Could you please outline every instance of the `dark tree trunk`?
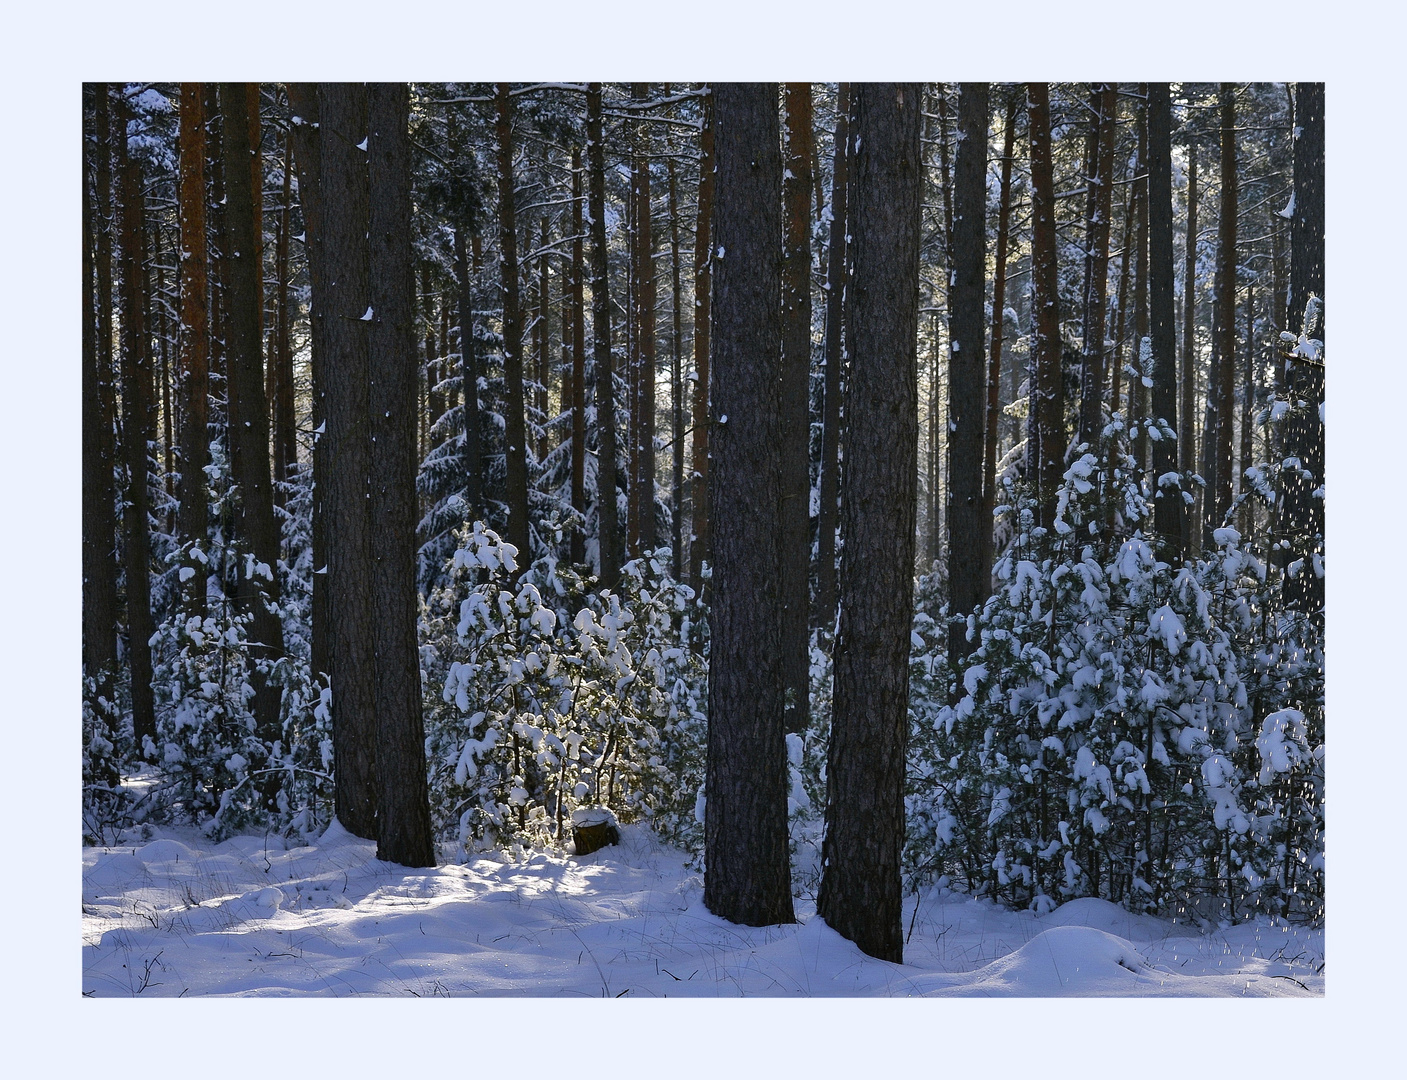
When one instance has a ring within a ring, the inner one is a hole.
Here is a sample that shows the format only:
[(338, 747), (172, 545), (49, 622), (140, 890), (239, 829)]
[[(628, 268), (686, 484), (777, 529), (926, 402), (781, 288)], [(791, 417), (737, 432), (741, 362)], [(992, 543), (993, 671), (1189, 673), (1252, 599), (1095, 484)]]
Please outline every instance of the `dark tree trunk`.
[(785, 88), (785, 124), (783, 135), (784, 246), (781, 273), (782, 295), (781, 442), (782, 513), (781, 598), (780, 619), (786, 731), (801, 733), (809, 722), (809, 571), (810, 555), (809, 396), (811, 340), (811, 295), (810, 207), (812, 178), (812, 107), (810, 83), (786, 83)]
[[(110, 198), (105, 198), (96, 182), (99, 172), (106, 176), (111, 151), (106, 84), (100, 83), (84, 87), (83, 267), (84, 303), (82, 334), (82, 377), (83, 659), (85, 675), (95, 680), (95, 698), (114, 702), (113, 680), (118, 666), (116, 629), (118, 620), (117, 566), (114, 554), (116, 531), (114, 480), (113, 396), (110, 321), (110, 270), (100, 274), (94, 246), (110, 261), (109, 222)], [(108, 337), (104, 341), (101, 327), (107, 322)]]
[[(904, 840), (904, 793), (917, 496), (917, 347), (922, 178), (921, 137), (922, 85), (864, 83), (855, 87), (856, 154), (853, 164), (853, 298), (842, 528), (845, 544), (840, 576), (842, 602), (835, 653), (833, 722), (827, 767), (827, 803), (822, 877), (816, 909), (828, 924), (871, 956), (902, 963), (901, 856)], [(984, 126), (985, 100), (971, 113), (973, 129)]]
[[(1196, 472), (1197, 458), (1196, 390), (1198, 362), (1196, 340), (1197, 200), (1197, 148), (1195, 142), (1190, 142), (1188, 148), (1188, 178), (1183, 300), (1183, 340), (1179, 415), (1183, 425), (1178, 428), (1178, 468), (1185, 478)], [(1184, 508), (1182, 546), (1184, 557), (1192, 558), (1200, 548), (1200, 522), (1196, 502)]]
[(605, 223), (604, 148), (602, 140), (601, 84), (590, 83), (587, 90), (587, 148), (589, 175), (589, 208), (592, 248), (591, 256), (593, 341), (598, 433), (598, 467), (597, 476), (600, 585), (607, 589), (614, 588), (619, 574), (621, 559), (616, 476), (617, 451), (614, 383), (608, 287), (607, 241)]
[(336, 814), (342, 825), (355, 835), (376, 839), (376, 694), (373, 644), (372, 561), (368, 515), (370, 466), (369, 397), (369, 328), (374, 312), (371, 300), (367, 240), (370, 220), (366, 141), (368, 137), (366, 84), (325, 82), (318, 87), (321, 162), (318, 198), (322, 228), (323, 292), (313, 298), (324, 328), (324, 434), (321, 440), (326, 465), (325, 526), (329, 588)]
[(369, 329), (371, 419), (370, 428), (370, 537), (374, 566), (371, 582), (376, 689), (377, 858), (409, 866), (432, 866), (435, 862), (428, 803), (417, 627), (417, 598), (415, 564), (417, 375), (411, 247), (410, 151), (408, 137), (409, 89), (406, 83), (372, 83), (368, 89), (369, 269), (373, 317)]
[[(636, 408), (638, 428), (634, 445), (638, 453), (638, 472), (632, 476), (632, 484), (638, 483), (637, 509), (640, 553), (653, 551), (657, 545), (655, 509), (655, 472), (656, 302), (649, 160), (651, 144), (647, 123), (640, 121), (638, 130), (635, 202), (635, 233), (637, 260), (637, 355)], [(642, 99), (646, 96), (647, 84), (635, 84), (635, 98)]]
[[(1284, 425), (1284, 457), (1299, 460), (1301, 468), (1283, 473), (1283, 506), (1278, 527), (1288, 547), (1289, 562), (1304, 560), (1300, 572), (1286, 583), (1286, 605), (1322, 619), (1325, 583), (1313, 565), (1314, 557), (1323, 553), (1324, 426), (1319, 411), (1324, 395), (1324, 367), (1298, 357), (1287, 360), (1286, 395), (1294, 406)], [(1297, 83), (1295, 99), (1295, 125), (1299, 132), (1294, 145), (1294, 208), (1291, 223), (1291, 276), (1286, 321), (1289, 332), (1324, 340), (1323, 304), (1314, 325), (1304, 325), (1305, 309), (1312, 296), (1324, 298), (1325, 228), (1324, 176), (1325, 148), (1324, 83)]]
[(507, 539), (518, 551), (518, 566), (521, 574), (532, 562), (528, 514), (528, 482), (522, 342), (522, 323), (519, 290), (513, 162), (512, 107), (508, 83), (498, 83), (495, 95), (499, 209), (500, 277), (503, 294), (503, 350), (507, 396), (505, 421), (507, 502), (508, 512)]
[(961, 83), (958, 113), (958, 142), (954, 165), (953, 263), (949, 293), (948, 494), (946, 519), (948, 544), (949, 596), (948, 656), (955, 663), (971, 651), (966, 632), (966, 618), (986, 599), (989, 583), (983, 560), (990, 523), (982, 522), (986, 355), (983, 341), (986, 256), (986, 230), (985, 226), (988, 87), (985, 83)]
[(984, 587), (989, 585), (994, 560), (993, 539), (993, 514), (996, 504), (996, 466), (999, 440), (1000, 396), (1006, 296), (1005, 290), (1011, 207), (1011, 180), (1016, 122), (1020, 102), (1012, 91), (1008, 91), (1004, 120), (1004, 131), (994, 272), (989, 366), (987, 373), (986, 417), (983, 456), (982, 509), (980, 519), (982, 534), (982, 568)]
[(1061, 357), (1055, 215), (1051, 148), (1049, 90), (1047, 83), (1030, 83), (1028, 89), (1033, 216), (1032, 263), (1032, 301), (1034, 334), (1030, 352), (1032, 405), (1029, 413), (1027, 475), (1034, 480), (1038, 504), (1038, 525), (1049, 530), (1053, 525), (1057, 490), (1063, 474), (1066, 443)]
[(834, 631), (837, 603), (835, 547), (839, 494), (839, 438), (841, 414), (842, 367), (844, 358), (844, 320), (846, 273), (847, 192), (850, 84), (841, 82), (838, 87), (835, 124), (826, 283), (825, 340), (825, 366), (823, 390), (822, 443), (820, 472), (815, 611), (814, 624), (830, 634)]
[[(229, 427), (237, 470), (234, 477), (240, 492), (238, 533), (257, 564), (253, 573), (240, 566), (238, 597), (241, 607), (252, 614), (248, 655), (251, 661), (277, 662), (284, 654), (282, 622), (271, 606), (279, 600), (278, 562), (281, 536), (274, 510), (269, 457), (269, 421), (264, 389), (260, 319), (263, 291), (262, 268), (257, 258), (256, 219), (250, 162), (258, 153), (250, 143), (246, 84), (226, 84), (220, 86), (221, 109), (225, 118), (226, 216), (228, 233), (229, 337), (227, 344), (227, 382), (231, 407)], [(251, 668), (249, 681), (255, 692), (254, 711), (260, 737), (270, 743), (280, 737), (280, 687), (256, 668)]]
[(327, 475), (324, 442), (326, 417), (324, 392), (328, 321), (324, 309), (328, 300), (320, 193), (321, 157), (316, 83), (288, 83), (287, 88), (291, 116), (290, 129), (298, 175), (298, 197), (304, 223), (304, 248), (314, 303), (310, 307), (311, 404), (313, 492), (311, 543), (314, 572), (312, 576), (310, 665), (315, 677), (331, 678), (332, 670), (332, 630), (329, 620), (325, 498)]
[(128, 487), (124, 524), (128, 643), (134, 731), (140, 753), (144, 738), (156, 739), (150, 644), (154, 628), (150, 599), (150, 561), (148, 448), (152, 435), (152, 373), (150, 341), (144, 316), (146, 299), (144, 213), (140, 163), (128, 154), (128, 124), (131, 112), (118, 90), (116, 146), (121, 195), (121, 348), (123, 431)]
[[(1255, 322), (1254, 283), (1248, 283), (1245, 313), (1244, 363), (1240, 410), (1237, 496), (1247, 496), (1248, 484), (1245, 472), (1252, 465), (1253, 452), (1253, 428), (1256, 396), (1255, 379)], [(1253, 522), (1254, 501), (1243, 497), (1238, 516), (1238, 529), (1244, 538), (1250, 535)]]
[(1097, 106), (1097, 147), (1094, 157), (1094, 169), (1088, 176), (1086, 232), (1086, 291), (1084, 299), (1079, 441), (1093, 446), (1102, 430), (1105, 383), (1104, 343), (1107, 320), (1107, 279), (1112, 188), (1112, 176), (1117, 88), (1114, 83), (1104, 83), (1091, 92), (1091, 103)]
[(1216, 420), (1214, 510), (1208, 525), (1209, 531), (1221, 527), (1231, 506), (1234, 487), (1232, 472), (1233, 423), (1236, 356), (1237, 216), (1238, 183), (1236, 165), (1234, 84), (1222, 83), (1220, 94), (1221, 128), (1221, 190), (1218, 253), (1214, 380), (1208, 396), (1214, 397)]
[[(1176, 334), (1174, 303), (1174, 268), (1171, 166), (1171, 113), (1170, 86), (1166, 83), (1150, 83), (1147, 109), (1148, 157), (1149, 304), (1152, 357), (1152, 419), (1165, 421), (1182, 438), (1177, 405)], [(1170, 562), (1181, 551), (1183, 498), (1175, 479), (1165, 488), (1163, 478), (1178, 472), (1178, 446), (1163, 437), (1152, 442), (1152, 471), (1155, 488), (1155, 530), (1162, 546), (1162, 556)]]
[(667, 159), (668, 196), (671, 260), (671, 331), (670, 344), (671, 366), (671, 524), (671, 572), (677, 580), (685, 580), (683, 543), (684, 493), (683, 469), (685, 448), (684, 437), (684, 384), (682, 362), (682, 307), (678, 196), (675, 162), (672, 156)]
[[(285, 138), (281, 205), (275, 257), (276, 305), (275, 345), (273, 358), (276, 394), (273, 404), (275, 436), (275, 480), (284, 483), (292, 480), (297, 468), (297, 447), (295, 417), (295, 396), (291, 333), (289, 248), (291, 216), (292, 151), (293, 136), (291, 128)], [(276, 501), (282, 506), (286, 497), (280, 488), (275, 488)]]
[(1125, 206), (1123, 240), (1121, 249), (1119, 286), (1116, 303), (1115, 326), (1113, 337), (1114, 345), (1110, 377), (1110, 400), (1113, 409), (1121, 409), (1123, 351), (1126, 334), (1127, 297), (1134, 232), (1133, 228), (1138, 212), (1136, 197), (1137, 184), (1130, 184)]
[[(1147, 175), (1148, 169), (1147, 124), (1146, 105), (1140, 103), (1137, 110), (1137, 154), (1135, 167), (1134, 200), (1136, 206), (1134, 268), (1134, 346), (1132, 352), (1133, 365), (1138, 374), (1130, 379), (1130, 420), (1140, 423), (1133, 440), (1133, 452), (1140, 472), (1147, 466), (1146, 437), (1142, 423), (1147, 414), (1148, 389), (1143, 380), (1151, 374), (1144, 369), (1143, 342), (1149, 333), (1148, 274), (1149, 201)], [(1141, 89), (1147, 93), (1145, 84)]]
[[(584, 329), (583, 196), (581, 151), (574, 148), (572, 162), (573, 227), (571, 282), (572, 330), (571, 345), (572, 367), (571, 392), (571, 435), (572, 445), (571, 492), (572, 508), (585, 520), (586, 510), (585, 483), (586, 435)], [(571, 540), (571, 561), (577, 564), (585, 563), (585, 527), (573, 530)]]
[[(424, 330), (426, 399), (426, 415), (427, 429), (433, 429), (444, 413), (444, 395), (437, 387), (442, 377), (441, 372), (439, 341), (436, 334), (436, 318), (435, 299), (432, 289), (430, 275), (430, 261), (421, 263), (420, 273), (422, 306), (425, 322)], [(449, 342), (445, 342), (447, 352)]]
[(713, 311), (713, 364), (716, 377), (709, 421), (714, 427), (710, 504), (717, 518), (730, 524), (714, 536), (705, 825), (707, 862), (704, 901), (710, 911), (734, 922), (757, 925), (793, 922), (787, 826), (787, 755), (784, 727), (784, 690), (780, 624), (781, 488), (780, 325), (782, 241), (780, 148), (777, 85), (724, 83), (713, 88), (717, 145), (717, 201), (714, 209), (713, 238), (719, 251)]
[[(205, 161), (206, 157), (204, 85), (188, 82), (181, 86), (179, 206), (180, 230), (179, 285), (182, 321), (179, 386), (182, 404), (180, 509), (178, 524), (179, 540), (204, 548), (208, 522), (207, 478), (204, 469), (208, 463), (209, 333), (205, 195)], [(193, 572), (183, 588), (183, 607), (189, 614), (205, 615), (207, 570), (200, 560), (188, 555), (182, 561)]]
[(696, 593), (703, 593), (702, 565), (711, 560), (709, 526), (709, 357), (711, 314), (712, 218), (715, 170), (713, 111), (712, 97), (704, 99), (700, 146), (701, 158), (694, 252), (694, 356), (695, 374), (692, 415), (693, 439), (692, 449), (691, 524), (689, 581)]
[[(457, 289), (461, 384), (463, 388), (463, 405), (465, 492), (469, 520), (475, 520), (483, 515), (483, 463), (479, 398), (479, 363), (473, 316), (473, 273), (465, 236), (469, 228), (462, 223), (454, 229), (454, 263)], [(451, 393), (450, 409), (456, 404)], [(448, 341), (444, 347), (448, 353)]]

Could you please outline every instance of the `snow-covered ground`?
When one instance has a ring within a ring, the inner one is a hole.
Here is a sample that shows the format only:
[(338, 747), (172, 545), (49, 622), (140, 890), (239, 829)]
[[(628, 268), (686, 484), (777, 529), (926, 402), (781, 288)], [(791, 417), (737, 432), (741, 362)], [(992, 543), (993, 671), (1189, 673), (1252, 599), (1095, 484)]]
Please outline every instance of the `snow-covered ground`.
[(174, 828), (121, 846), (83, 850), (82, 991), (90, 997), (295, 996), (469, 997), (481, 995), (574, 998), (925, 996), (1165, 996), (1306, 997), (1324, 994), (1324, 931), (1263, 922), (1209, 931), (1128, 913), (1103, 901), (1078, 899), (1040, 918), (935, 889), (905, 904), (905, 964), (871, 959), (817, 918), (811, 899), (796, 901), (797, 925), (748, 929), (715, 917), (702, 904), (702, 878), (643, 827), (624, 827), (621, 844), (582, 858), (533, 854), (518, 862), (501, 853), (420, 871), (377, 861), (373, 843), (354, 838), (335, 824), (316, 844), (287, 848), (277, 837), (241, 836), (213, 846)]

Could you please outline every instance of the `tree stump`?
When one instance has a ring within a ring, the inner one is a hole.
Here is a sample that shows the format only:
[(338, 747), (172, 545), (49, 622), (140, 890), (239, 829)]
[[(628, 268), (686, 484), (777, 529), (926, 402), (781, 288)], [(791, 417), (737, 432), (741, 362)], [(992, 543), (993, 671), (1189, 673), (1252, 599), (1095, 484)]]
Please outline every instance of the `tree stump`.
[(604, 807), (588, 807), (574, 811), (572, 817), (575, 854), (580, 856), (590, 854), (604, 847), (618, 844), (620, 839), (618, 824), (612, 812)]

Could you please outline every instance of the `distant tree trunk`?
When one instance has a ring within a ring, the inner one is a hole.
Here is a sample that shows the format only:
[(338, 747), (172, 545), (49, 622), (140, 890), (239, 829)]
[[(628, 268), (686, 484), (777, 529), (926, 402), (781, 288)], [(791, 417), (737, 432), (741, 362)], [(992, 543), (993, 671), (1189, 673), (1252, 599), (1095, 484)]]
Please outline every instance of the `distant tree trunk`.
[(370, 469), (369, 327), (375, 311), (371, 301), (367, 239), (370, 223), (367, 145), (367, 89), (362, 83), (323, 83), (318, 86), (320, 149), (319, 206), (322, 210), (323, 293), (314, 295), (314, 309), (322, 312), (324, 356), (324, 434), (321, 439), (326, 475), (324, 500), (329, 596), (336, 815), (353, 835), (373, 839), (377, 837), (376, 698), (372, 586), (373, 570), (368, 509)]
[[(1149, 333), (1148, 269), (1149, 204), (1147, 175), (1148, 170), (1147, 106), (1141, 101), (1137, 109), (1137, 154), (1135, 168), (1134, 197), (1137, 208), (1135, 227), (1134, 292), (1134, 347), (1132, 351), (1133, 365), (1139, 374), (1130, 383), (1130, 419), (1140, 424), (1134, 436), (1133, 451), (1140, 472), (1147, 468), (1147, 440), (1142, 422), (1147, 414), (1147, 389), (1143, 381), (1151, 372), (1144, 370), (1143, 342)], [(1146, 98), (1146, 83), (1139, 87)]]
[(499, 208), (500, 277), (503, 294), (503, 349), (507, 398), (505, 424), (508, 519), (507, 540), (518, 549), (520, 573), (531, 564), (533, 554), (530, 546), (525, 404), (522, 347), (522, 322), (519, 291), (513, 162), (512, 107), (508, 83), (498, 83), (495, 94)]
[(1136, 197), (1137, 184), (1130, 184), (1124, 212), (1124, 232), (1121, 250), (1119, 284), (1116, 303), (1115, 324), (1113, 337), (1114, 347), (1110, 375), (1110, 399), (1113, 409), (1121, 409), (1123, 350), (1126, 334), (1127, 295), (1129, 281), (1132, 276), (1130, 262), (1133, 251), (1134, 232), (1133, 228), (1138, 212)]
[(672, 156), (667, 159), (668, 196), (671, 260), (671, 306), (672, 318), (670, 344), (671, 356), (671, 464), (672, 472), (671, 495), (671, 572), (677, 580), (685, 580), (683, 543), (684, 493), (683, 469), (685, 448), (684, 435), (684, 384), (682, 362), (682, 308), (678, 195), (675, 161)]
[(324, 391), (328, 320), (325, 313), (328, 284), (324, 273), (325, 259), (324, 232), (320, 196), (321, 156), (316, 83), (287, 83), (290, 112), (290, 134), (294, 142), (294, 158), (298, 174), (298, 196), (304, 223), (304, 249), (314, 303), (310, 310), (311, 405), (313, 494), (311, 540), (313, 573), (310, 612), (311, 631), (310, 666), (315, 677), (332, 675), (332, 630), (329, 619), (325, 499), (327, 475), (323, 436), (326, 430), (325, 395)]
[[(1254, 283), (1250, 282), (1247, 288), (1245, 315), (1246, 336), (1244, 344), (1244, 366), (1240, 412), (1237, 492), (1238, 498), (1247, 495), (1248, 486), (1245, 474), (1253, 459), (1253, 444), (1252, 440), (1256, 394), (1255, 389), (1255, 324)], [(1238, 516), (1238, 529), (1243, 537), (1249, 536), (1253, 522), (1254, 501), (1243, 497)]]
[[(454, 264), (457, 289), (461, 384), (463, 388), (463, 427), (464, 433), (463, 456), (465, 475), (465, 497), (470, 522), (484, 515), (481, 423), (478, 392), (479, 366), (473, 316), (473, 272), (465, 234), (470, 228), (461, 222), (454, 229)], [(449, 406), (454, 409), (455, 401), (452, 393)], [(445, 348), (448, 355), (447, 334)]]
[[(94, 248), (103, 252), (110, 266), (109, 214), (110, 210), (110, 179), (105, 197), (97, 182), (99, 173), (107, 178), (111, 150), (106, 83), (84, 86), (83, 264), (84, 298), (82, 333), (82, 493), (83, 651), (84, 675), (95, 680), (95, 698), (115, 703), (113, 683), (117, 667), (117, 628), (118, 618), (117, 566), (114, 554), (116, 531), (114, 480), (113, 396), (110, 315), (110, 268), (100, 274)], [(102, 327), (106, 321), (108, 336), (103, 340)]]
[(1105, 82), (1091, 92), (1091, 103), (1097, 105), (1097, 148), (1094, 158), (1094, 169), (1088, 176), (1086, 232), (1086, 293), (1084, 298), (1080, 425), (1078, 439), (1093, 446), (1102, 430), (1105, 375), (1104, 341), (1107, 321), (1107, 281), (1110, 222), (1112, 203), (1112, 175), (1117, 85)]
[[(651, 151), (651, 141), (647, 124), (641, 121), (639, 133), (635, 221), (637, 246), (638, 378), (637, 384), (639, 429), (637, 435), (639, 459), (639, 549), (641, 553), (654, 551), (658, 541), (655, 511), (656, 330), (656, 300), (649, 158)], [(646, 84), (636, 84), (639, 99), (646, 97)]]
[[(1197, 148), (1195, 142), (1188, 142), (1188, 179), (1183, 301), (1183, 341), (1179, 415), (1183, 425), (1178, 430), (1178, 468), (1185, 478), (1196, 472), (1197, 454), (1197, 430), (1195, 404), (1198, 360), (1197, 356), (1195, 315), (1196, 301), (1197, 227)], [(1200, 520), (1196, 502), (1184, 508), (1182, 548), (1185, 559), (1193, 557), (1200, 548)]]
[(226, 453), (233, 465), (233, 450), (229, 445), (227, 425), (228, 399), (226, 349), (228, 313), (226, 271), (227, 233), (225, 223), (225, 192), (223, 142), (224, 121), (220, 111), (217, 83), (205, 83), (205, 109), (207, 128), (207, 172), (209, 180), (206, 211), (209, 240), (208, 272), (210, 289), (209, 315), (210, 327), (211, 422), (213, 428), (222, 433)]
[[(1279, 524), (1280, 533), (1289, 546), (1289, 563), (1303, 559), (1303, 567), (1286, 583), (1285, 602), (1291, 608), (1323, 619), (1324, 582), (1313, 563), (1323, 552), (1324, 425), (1319, 411), (1324, 395), (1324, 367), (1294, 357), (1287, 362), (1286, 395), (1295, 405), (1286, 421), (1283, 439), (1285, 458), (1298, 459), (1302, 469), (1283, 472), (1283, 504)], [(1287, 327), (1290, 332), (1324, 340), (1323, 305), (1316, 325), (1304, 325), (1305, 310), (1311, 296), (1324, 297), (1325, 227), (1324, 177), (1325, 153), (1324, 83), (1300, 83), (1296, 84), (1294, 162), (1293, 166), (1294, 206), (1291, 222), (1291, 267)]]
[(1034, 332), (1031, 348), (1031, 405), (1029, 413), (1027, 475), (1033, 479), (1038, 501), (1038, 524), (1048, 530), (1053, 526), (1057, 490), (1063, 474), (1066, 439), (1064, 424), (1064, 395), (1062, 378), (1054, 195), (1051, 150), (1049, 88), (1047, 83), (1030, 83), (1028, 89), (1033, 216), (1032, 265), (1032, 301)]
[[(221, 109), (226, 121), (223, 147), (226, 165), (226, 218), (229, 242), (228, 274), (230, 315), (227, 348), (227, 382), (231, 407), (229, 426), (239, 468), (234, 477), (241, 493), (238, 532), (258, 566), (251, 575), (248, 566), (240, 567), (238, 597), (241, 607), (252, 614), (248, 655), (252, 661), (277, 662), (284, 654), (282, 622), (272, 607), (279, 599), (278, 563), (281, 535), (274, 509), (269, 456), (269, 421), (264, 389), (260, 316), (263, 292), (262, 268), (257, 259), (256, 220), (249, 162), (258, 152), (249, 142), (246, 84), (220, 84)], [(254, 711), (260, 737), (272, 743), (281, 736), (280, 709), (282, 690), (261, 671), (251, 668), (249, 680), (254, 690)]]
[(811, 274), (810, 219), (812, 141), (811, 83), (786, 83), (784, 92), (783, 169), (784, 232), (781, 277), (782, 296), (781, 439), (781, 600), (780, 617), (786, 731), (801, 733), (809, 722), (809, 578), (810, 546), (809, 403), (811, 336)]
[[(197, 83), (181, 84), (178, 205), (180, 230), (179, 287), (182, 321), (179, 382), (182, 411), (178, 538), (204, 548), (208, 521), (207, 477), (204, 470), (208, 462), (209, 336), (205, 193), (205, 163), (206, 155), (204, 85)], [(197, 558), (186, 556), (182, 564), (193, 572), (182, 589), (184, 610), (193, 615), (205, 615), (207, 570)]]
[[(1149, 305), (1152, 358), (1152, 419), (1165, 421), (1182, 439), (1186, 413), (1180, 415), (1177, 406), (1176, 325), (1174, 306), (1174, 273), (1170, 88), (1168, 83), (1149, 83), (1147, 111), (1148, 163)], [(1181, 553), (1183, 502), (1181, 491), (1175, 480), (1165, 489), (1162, 479), (1178, 471), (1178, 446), (1163, 437), (1152, 442), (1152, 465), (1155, 499), (1154, 527), (1162, 547), (1161, 556), (1171, 562)]]
[(965, 619), (986, 599), (989, 583), (982, 563), (989, 526), (984, 530), (982, 518), (985, 393), (984, 305), (986, 256), (986, 230), (985, 226), (988, 87), (985, 83), (962, 83), (959, 100), (958, 141), (954, 172), (953, 264), (949, 290), (948, 495), (947, 516), (949, 591), (948, 656), (955, 662), (970, 652)]
[(587, 150), (589, 174), (589, 208), (592, 247), (591, 262), (593, 305), (593, 357), (597, 400), (598, 456), (597, 485), (600, 586), (607, 589), (615, 587), (621, 563), (616, 474), (617, 448), (613, 363), (612, 359), (606, 230), (605, 225), (604, 148), (602, 138), (601, 83), (590, 83), (587, 90)]
[(782, 242), (780, 141), (777, 85), (724, 83), (713, 88), (717, 144), (717, 199), (712, 230), (720, 253), (714, 285), (713, 359), (715, 374), (710, 421), (714, 428), (714, 458), (710, 476), (710, 505), (718, 519), (729, 524), (714, 537), (705, 823), (707, 861), (704, 902), (711, 912), (734, 922), (757, 925), (793, 922), (787, 823), (787, 755), (784, 726), (784, 684), (780, 645), (781, 467), (780, 326)]
[(825, 340), (825, 368), (823, 390), (822, 447), (820, 473), (815, 610), (814, 624), (829, 633), (834, 631), (837, 603), (835, 544), (839, 496), (839, 437), (841, 413), (841, 373), (844, 356), (844, 314), (846, 286), (847, 178), (848, 115), (850, 104), (850, 84), (842, 82), (838, 87), (835, 124), (826, 283)]
[(550, 421), (548, 388), (549, 382), (550, 318), (551, 308), (547, 250), (548, 242), (548, 227), (545, 218), (540, 222), (540, 235), (537, 282), (535, 290), (535, 308), (533, 342), (535, 365), (535, 409), (539, 425), (536, 442), (535, 457), (539, 464), (546, 458), (548, 450), (547, 434)]
[(817, 910), (830, 926), (873, 957), (902, 963), (901, 856), (904, 840), (904, 793), (917, 491), (917, 346), (922, 177), (921, 136), (922, 85), (861, 83), (856, 86), (853, 226), (855, 294), (849, 338), (853, 345), (849, 386), (842, 529), (846, 544), (841, 569), (842, 604), (836, 643), (832, 732), (828, 755), (826, 826)]
[[(286, 135), (283, 165), (282, 196), (275, 259), (276, 293), (276, 321), (274, 358), (276, 396), (273, 404), (276, 436), (275, 441), (275, 480), (284, 484), (291, 480), (297, 468), (297, 450), (293, 361), (290, 336), (291, 331), (289, 250), (291, 215), (292, 150), (293, 136), (291, 127)], [(280, 507), (285, 502), (282, 488), (276, 487), (275, 494)]]
[(151, 397), (152, 377), (150, 341), (144, 316), (146, 296), (144, 214), (140, 163), (128, 154), (129, 107), (118, 88), (116, 146), (121, 195), (121, 353), (124, 450), (128, 476), (127, 504), (124, 521), (128, 645), (134, 732), (140, 753), (144, 738), (156, 739), (150, 641), (155, 629), (150, 600), (150, 559), (148, 450), (152, 435)]
[(711, 562), (709, 522), (709, 414), (712, 240), (711, 231), (716, 163), (714, 141), (713, 102), (711, 96), (704, 99), (700, 144), (701, 158), (694, 251), (694, 358), (695, 376), (692, 417), (693, 437), (692, 453), (691, 522), (689, 583), (699, 595), (704, 591), (702, 568), (704, 562)]
[[(586, 513), (585, 480), (586, 438), (585, 405), (584, 302), (583, 232), (584, 226), (581, 150), (574, 147), (572, 160), (573, 236), (571, 255), (571, 304), (573, 313), (571, 342), (572, 370), (570, 407), (572, 412), (571, 429), (572, 462), (571, 469), (571, 505), (584, 521)], [(577, 565), (585, 562), (585, 529), (574, 529), (571, 537), (570, 560)]]
[(371, 418), (370, 429), (370, 541), (375, 566), (371, 581), (376, 687), (377, 858), (409, 866), (433, 866), (435, 861), (428, 802), (417, 623), (415, 523), (417, 376), (411, 244), (411, 168), (408, 136), (409, 89), (406, 83), (372, 83), (368, 89), (369, 229), (369, 271), (373, 317), (369, 326)]
[(1218, 252), (1216, 323), (1215, 380), (1209, 397), (1215, 396), (1216, 422), (1214, 512), (1208, 525), (1211, 530), (1221, 527), (1231, 506), (1233, 493), (1232, 460), (1236, 343), (1235, 325), (1237, 273), (1237, 204), (1238, 186), (1236, 166), (1234, 83), (1222, 83), (1220, 94), (1221, 128), (1221, 197)]
[[(445, 405), (443, 392), (437, 388), (442, 377), (439, 343), (436, 334), (436, 316), (434, 296), (432, 292), (430, 276), (430, 261), (422, 262), (420, 275), (423, 312), (425, 320), (425, 355), (427, 420), (428, 428), (433, 429), (443, 415)], [(448, 352), (448, 341), (445, 346)]]
[(1013, 92), (1008, 91), (1004, 119), (1003, 152), (1000, 179), (990, 339), (990, 360), (987, 375), (986, 417), (983, 458), (982, 508), (980, 518), (983, 543), (981, 564), (985, 591), (989, 584), (994, 559), (993, 540), (993, 515), (996, 504), (996, 467), (999, 439), (1000, 393), (1006, 298), (1005, 293), (1011, 210), (1011, 178), (1013, 165), (1015, 128), (1020, 102)]

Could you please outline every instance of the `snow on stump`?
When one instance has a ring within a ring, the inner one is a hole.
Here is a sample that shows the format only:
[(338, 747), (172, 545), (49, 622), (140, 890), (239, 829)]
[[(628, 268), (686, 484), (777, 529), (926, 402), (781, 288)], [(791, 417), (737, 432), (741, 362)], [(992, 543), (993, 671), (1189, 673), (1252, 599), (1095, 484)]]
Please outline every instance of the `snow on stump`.
[(588, 855), (606, 846), (618, 844), (620, 839), (617, 820), (611, 811), (604, 807), (589, 807), (576, 810), (572, 813), (573, 835), (576, 855)]

